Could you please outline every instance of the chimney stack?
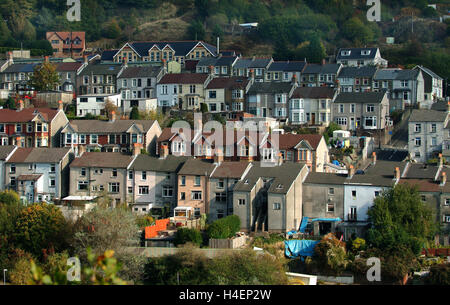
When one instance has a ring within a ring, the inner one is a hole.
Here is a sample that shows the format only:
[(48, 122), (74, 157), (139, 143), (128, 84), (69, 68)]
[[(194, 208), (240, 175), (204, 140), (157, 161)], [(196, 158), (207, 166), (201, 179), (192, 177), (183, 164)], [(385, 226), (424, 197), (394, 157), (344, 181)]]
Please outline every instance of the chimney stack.
[(160, 156), (162, 159), (166, 159), (169, 154), (169, 152), (168, 145), (162, 145), (161, 148)]
[(110, 122), (115, 122), (116, 120), (116, 115), (115, 111), (112, 111), (111, 113)]
[(81, 157), (86, 151), (86, 147), (83, 145), (79, 145), (77, 146), (78, 152), (78, 157)]
[(13, 59), (13, 53), (14, 52), (11, 51), (7, 52), (7, 59), (8, 61), (12, 61)]
[(63, 103), (60, 99), (58, 102), (58, 110), (63, 110)]
[(348, 171), (348, 179), (350, 179), (354, 176), (355, 172), (355, 169), (353, 165), (350, 165)]
[(372, 165), (376, 165), (377, 157), (376, 152), (373, 152), (372, 155)]
[(441, 181), (440, 185), (443, 186), (445, 186), (447, 178), (446, 176), (446, 172), (442, 172), (441, 175)]
[(167, 70), (167, 63), (166, 59), (162, 59), (162, 63), (164, 71), (165, 70)]
[(23, 100), (19, 100), (19, 102), (18, 111), (22, 111), (24, 108), (24, 104)]
[(141, 152), (141, 147), (139, 143), (134, 143), (133, 146), (133, 156), (136, 156), (140, 154)]
[(292, 78), (292, 82), (293, 86), (295, 84), (297, 84), (297, 75), (295, 74), (293, 74)]
[(450, 101), (448, 101), (447, 110), (450, 114)]
[(128, 58), (127, 57), (123, 57), (123, 66), (126, 67), (128, 66)]
[(322, 58), (322, 65), (325, 65), (326, 63), (325, 57), (323, 60)]
[(278, 155), (278, 166), (281, 166), (283, 164), (284, 160), (281, 151)]
[(88, 62), (88, 56), (87, 55), (83, 55), (84, 64), (86, 64), (87, 66)]
[(439, 153), (439, 167), (442, 167), (443, 165), (443, 157), (442, 153)]
[(255, 78), (254, 71), (255, 70), (251, 69), (249, 71), (251, 81), (253, 82)]
[(219, 45), (220, 47), (220, 38), (218, 35), (217, 40), (217, 47), (216, 52), (218, 56), (220, 52)]
[(209, 73), (210, 75), (214, 75), (214, 68), (211, 64), (209, 67)]
[(399, 181), (401, 177), (400, 174), (400, 168), (398, 167), (396, 167), (394, 171), (394, 180), (395, 180)]
[(217, 148), (214, 156), (214, 163), (220, 164), (224, 161), (224, 157), (223, 150), (221, 148)]

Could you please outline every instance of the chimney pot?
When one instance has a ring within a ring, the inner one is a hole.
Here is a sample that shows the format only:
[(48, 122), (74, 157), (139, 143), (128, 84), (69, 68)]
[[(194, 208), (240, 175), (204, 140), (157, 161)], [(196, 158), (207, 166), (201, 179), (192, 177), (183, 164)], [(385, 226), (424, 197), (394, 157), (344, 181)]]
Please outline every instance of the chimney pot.
[(398, 167), (396, 167), (394, 173), (395, 180), (398, 180), (396, 181), (400, 180), (401, 176), (400, 178), (400, 168)]
[(443, 165), (443, 157), (442, 153), (439, 153), (439, 166), (442, 167)]
[(18, 110), (21, 111), (24, 109), (24, 104), (23, 100), (19, 100), (19, 106)]
[(58, 110), (63, 110), (63, 103), (60, 99), (58, 102)]
[(161, 150), (160, 154), (161, 158), (166, 159), (169, 154), (169, 152), (168, 145), (163, 145), (161, 146)]
[(355, 173), (355, 169), (353, 165), (350, 165), (348, 171), (348, 177), (349, 179), (353, 177)]
[(441, 186), (445, 186), (447, 177), (446, 176), (446, 172), (442, 172), (441, 177)]
[(372, 155), (372, 164), (375, 165), (377, 160), (377, 157), (376, 152), (373, 152)]

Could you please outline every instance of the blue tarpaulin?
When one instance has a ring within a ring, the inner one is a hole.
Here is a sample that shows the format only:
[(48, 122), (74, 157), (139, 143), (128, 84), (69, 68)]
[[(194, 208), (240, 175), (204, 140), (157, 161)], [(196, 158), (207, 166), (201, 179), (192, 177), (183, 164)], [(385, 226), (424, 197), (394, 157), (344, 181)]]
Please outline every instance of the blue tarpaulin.
[(316, 245), (320, 241), (310, 240), (287, 240), (289, 241), (285, 241), (285, 255), (290, 258), (292, 258), (301, 257), (303, 261), (303, 258), (309, 256), (313, 256), (314, 252), (314, 249)]
[(303, 217), (302, 220), (299, 231), (302, 233), (305, 233), (305, 229), (306, 229), (308, 223), (308, 219), (310, 218), (307, 217)]
[(311, 222), (322, 221), (330, 221), (334, 222), (332, 221), (339, 222), (343, 220), (339, 218), (339, 217), (337, 218), (320, 218), (312, 219)]

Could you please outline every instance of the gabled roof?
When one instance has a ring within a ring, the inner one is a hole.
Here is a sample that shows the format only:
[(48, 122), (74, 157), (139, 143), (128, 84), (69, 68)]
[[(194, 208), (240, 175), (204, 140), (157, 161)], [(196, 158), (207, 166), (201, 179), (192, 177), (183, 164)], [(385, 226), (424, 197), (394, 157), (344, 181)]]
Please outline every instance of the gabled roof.
[(70, 39), (72, 36), (72, 40), (73, 40), (78, 37), (80, 40), (85, 41), (85, 32), (47, 32), (46, 35), (47, 39), (51, 37), (54, 34), (56, 34), (60, 39), (65, 40), (68, 38)]
[(250, 81), (246, 78), (242, 77), (218, 77), (212, 79), (207, 86), (206, 89), (220, 89), (224, 88), (229, 89), (246, 88), (249, 82)]
[[(280, 134), (279, 137), (279, 149), (282, 150), (294, 149), (295, 147), (303, 141), (305, 141), (310, 145), (313, 150), (316, 150), (321, 141), (323, 137), (322, 135), (318, 134)], [(271, 138), (269, 135), (269, 139)]]
[(323, 64), (325, 65), (319, 64), (310, 64), (308, 63), (305, 68), (303, 72), (303, 74), (337, 74), (341, 65), (339, 64)]
[(83, 66), (83, 63), (77, 62), (69, 63), (68, 61), (67, 63), (63, 62), (64, 63), (58, 63), (56, 67), (56, 71), (61, 72), (76, 72), (80, 69), (79, 68)]
[[(71, 120), (68, 125), (76, 132), (79, 133), (91, 134), (94, 133), (100, 134), (113, 133), (122, 133), (126, 132), (134, 125), (136, 126), (145, 133), (152, 127), (156, 120), (117, 120), (113, 122), (109, 121), (93, 120)], [(66, 128), (62, 131), (64, 132)]]
[(158, 84), (204, 84), (208, 78), (208, 74), (194, 73), (175, 73), (171, 74), (167, 74), (163, 76)]
[(82, 154), (82, 156), (74, 159), (70, 166), (71, 167), (87, 167), (110, 168), (127, 168), (131, 163), (134, 159), (134, 156), (114, 152), (110, 153), (98, 152), (86, 152)]
[(146, 155), (140, 154), (136, 158), (130, 168), (134, 170), (144, 171), (167, 172), (178, 172), (189, 157), (168, 155), (165, 159), (157, 158)]
[(269, 65), (272, 60), (271, 58), (239, 58), (234, 67), (235, 69), (256, 68), (265, 68)]
[(230, 162), (226, 161), (228, 162), (223, 162), (219, 164), (219, 165), (214, 171), (211, 176), (211, 178), (233, 178), (237, 179), (242, 177), (248, 167), (249, 167), (250, 163), (241, 161), (235, 162)]
[(71, 150), (71, 148), (23, 148), (19, 147), (10, 158), (7, 163), (57, 163), (61, 161)]
[(214, 66), (229, 66), (233, 64), (238, 58), (237, 56), (222, 56), (217, 58), (213, 57), (207, 57), (203, 58), (198, 61), (197, 66), (207, 66), (205, 67)]
[(146, 66), (130, 66), (126, 68), (125, 68), (121, 74), (119, 78), (130, 78), (149, 77), (155, 77), (160, 73), (163, 68), (164, 67)]
[(107, 50), (103, 51), (102, 55), (101, 56), (101, 61), (112, 61), (114, 60), (114, 56), (118, 51), (118, 49), (114, 49), (116, 50)]
[(205, 160), (199, 159), (188, 159), (184, 164), (180, 170), (178, 174), (181, 175), (195, 175), (204, 176), (205, 174), (209, 176), (212, 172), (216, 166), (216, 164), (212, 163), (212, 161)]
[(414, 67), (414, 69), (419, 69), (428, 74), (434, 78), (436, 78), (442, 80), (443, 78), (438, 75), (431, 70), (425, 67), (419, 65), (419, 66)]
[(297, 177), (305, 165), (304, 163), (285, 163), (280, 166), (270, 167), (261, 167), (261, 162), (254, 162), (247, 175), (234, 186), (233, 191), (246, 192), (251, 191), (259, 179), (267, 179), (267, 181), (272, 180), (268, 192), (273, 193), (286, 194)]
[(325, 98), (328, 99), (332, 99), (334, 96), (335, 92), (333, 88), (327, 87), (299, 87), (295, 89), (293, 94), (291, 98), (297, 98), (318, 99)]
[(83, 70), (80, 74), (81, 75), (92, 75), (90, 74), (97, 75), (117, 75), (120, 71), (122, 68), (122, 64), (120, 63), (101, 63), (97, 62), (97, 63), (90, 64), (85, 68)]
[(378, 92), (342, 92), (338, 94), (334, 102), (337, 103), (381, 103), (386, 95), (386, 91), (382, 91)]
[(292, 72), (302, 72), (306, 66), (306, 62), (302, 61), (275, 61), (270, 64), (268, 71), (273, 71)]
[(11, 65), (2, 72), (5, 73), (29, 73), (34, 71), (34, 67), (40, 64), (37, 63), (14, 63)]
[(22, 123), (29, 122), (39, 114), (43, 117), (43, 119), (49, 122), (56, 116), (59, 111), (60, 110), (48, 108), (25, 108), (21, 111), (14, 110), (8, 109), (0, 109), (0, 123)]
[[(336, 59), (339, 60), (348, 60), (367, 59), (374, 59), (377, 52), (378, 48), (340, 48), (338, 52)], [(370, 54), (368, 55), (362, 55), (360, 52), (364, 50), (370, 50)], [(346, 56), (342, 56), (342, 51), (351, 51), (350, 55)]]
[(425, 109), (414, 109), (411, 114), (410, 119), (409, 117), (409, 122), (444, 122), (446, 119), (448, 114), (447, 111), (440, 111)]
[(290, 92), (294, 85), (292, 83), (288, 82), (255, 82), (250, 88), (248, 94), (256, 94), (260, 93), (265, 94), (286, 93)]
[(128, 44), (141, 56), (148, 56), (149, 51), (152, 47), (156, 46), (160, 50), (164, 49), (168, 44), (175, 52), (175, 56), (185, 56), (189, 54), (191, 50), (199, 44), (203, 45), (214, 57), (216, 54), (216, 47), (204, 42), (200, 41), (154, 41), (152, 42), (132, 42)]
[(415, 163), (411, 163), (409, 166), (408, 170), (403, 178), (408, 179), (434, 179), (436, 176), (439, 170), (439, 166), (433, 165)]
[(376, 67), (368, 66), (363, 66), (361, 67), (343, 67), (339, 73), (337, 78), (345, 78), (364, 77), (369, 77), (367, 78), (374, 77), (374, 76), (377, 70), (377, 68)]
[(18, 147), (11, 145), (7, 145), (9, 146), (0, 146), (0, 160), (4, 160)]

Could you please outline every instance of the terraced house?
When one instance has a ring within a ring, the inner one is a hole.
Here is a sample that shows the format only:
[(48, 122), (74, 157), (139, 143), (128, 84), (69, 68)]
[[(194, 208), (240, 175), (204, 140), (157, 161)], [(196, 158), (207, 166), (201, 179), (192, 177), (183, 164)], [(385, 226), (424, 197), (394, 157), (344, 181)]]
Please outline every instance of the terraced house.
[(69, 164), (74, 157), (70, 148), (17, 148), (5, 164), (5, 188), (14, 190), (18, 193), (22, 201), (26, 203), (43, 202), (52, 202), (60, 200), (68, 194), (69, 190)]
[(273, 61), (270, 65), (265, 75), (265, 81), (284, 82), (291, 82), (295, 75), (295, 79), (299, 81), (304, 70), (306, 65), (306, 61)]
[(163, 209), (167, 209), (172, 216), (174, 208), (177, 206), (178, 182), (178, 173), (188, 158), (189, 157), (182, 157), (168, 156), (165, 158), (157, 158), (146, 155), (139, 155), (133, 162), (128, 172), (127, 179), (127, 201), (132, 207), (133, 212), (138, 213), (147, 214), (151, 209), (152, 213), (162, 215)]
[(343, 67), (340, 71), (337, 77), (338, 82), (338, 86), (342, 92), (363, 92), (372, 91), (373, 87), (373, 80), (378, 68), (371, 66), (363, 66), (361, 67)]
[(300, 81), (302, 87), (317, 87), (324, 86), (335, 87), (337, 78), (342, 68), (342, 64), (328, 64), (324, 62), (321, 64), (307, 64), (303, 70), (301, 78), (298, 78)]
[(256, 161), (245, 176), (233, 187), (233, 213), (239, 217), (241, 221), (241, 230), (246, 232), (263, 231), (284, 233), (289, 231), (298, 229), (302, 219), (302, 182), (308, 172), (306, 164), (285, 164), (267, 169)]
[(161, 129), (157, 121), (153, 120), (115, 120), (114, 117), (110, 121), (90, 120), (72, 120), (65, 125), (61, 133), (61, 142), (64, 147), (73, 147), (76, 154), (81, 154), (85, 151), (121, 152), (140, 154), (143, 149), (153, 156), (156, 152), (156, 143), (158, 138), (161, 134)]
[(0, 109), (0, 145), (15, 145), (21, 147), (60, 147), (60, 134), (63, 128), (68, 122), (68, 120), (62, 108), (62, 103), (60, 109), (42, 108), (23, 108), (23, 101), (19, 101), (19, 106), (17, 110), (5, 109)]
[(117, 79), (120, 75), (126, 66), (119, 63), (102, 63), (99, 59), (90, 64), (84, 68), (78, 76), (77, 84), (80, 87), (76, 90), (78, 95), (95, 94), (113, 94), (117, 93)]
[(84, 152), (81, 156), (74, 159), (70, 166), (70, 182), (69, 195), (74, 196), (84, 196), (95, 197), (100, 196), (106, 192), (112, 200), (112, 206), (115, 207), (119, 204), (127, 202), (127, 178), (130, 167), (136, 156), (118, 153), (88, 152)]
[(240, 57), (233, 67), (233, 76), (239, 76), (250, 77), (254, 78), (254, 82), (264, 82), (265, 76), (269, 68), (273, 61), (273, 58), (258, 58), (254, 57), (250, 58), (246, 58)]
[(173, 74), (167, 74), (163, 76), (157, 85), (157, 92), (158, 106), (163, 107), (177, 107), (184, 110), (195, 110), (200, 108), (200, 104), (204, 102), (205, 96), (205, 89), (211, 80), (213, 76), (208, 74), (186, 73), (175, 73)]
[[(215, 77), (222, 76), (220, 77), (227, 76), (233, 76), (233, 68), (237, 61), (238, 61), (239, 57), (235, 55), (233, 56), (222, 56), (220, 53), (217, 58), (213, 57), (209, 57), (203, 58), (199, 60), (196, 66), (196, 73), (212, 73)], [(211, 69), (212, 66), (212, 71)]]
[(185, 61), (189, 59), (194, 59), (199, 60), (205, 57), (217, 57), (216, 47), (202, 41), (155, 41), (153, 42), (128, 42), (118, 50), (112, 50), (105, 55), (104, 60), (110, 60), (118, 63), (123, 62), (125, 58), (130, 62), (143, 62), (160, 63), (164, 60), (168, 62), (173, 61), (177, 62), (184, 66)]
[(205, 91), (205, 102), (208, 106), (209, 112), (220, 112), (229, 111), (233, 109), (244, 109), (245, 97), (252, 83), (247, 78), (241, 77), (216, 77), (211, 80), (206, 87)]
[(387, 67), (388, 61), (382, 58), (379, 48), (343, 48), (338, 51), (336, 59), (337, 63), (346, 66), (353, 67), (370, 66), (374, 66)]
[(156, 109), (157, 105), (156, 85), (165, 73), (165, 71), (162, 67), (144, 66), (133, 66), (129, 65), (121, 73), (117, 80), (117, 90), (121, 93), (122, 99), (122, 113), (128, 115), (133, 107), (137, 107), (139, 111), (148, 111)]

